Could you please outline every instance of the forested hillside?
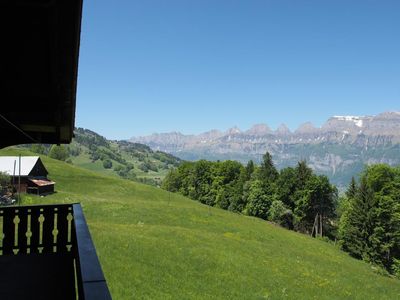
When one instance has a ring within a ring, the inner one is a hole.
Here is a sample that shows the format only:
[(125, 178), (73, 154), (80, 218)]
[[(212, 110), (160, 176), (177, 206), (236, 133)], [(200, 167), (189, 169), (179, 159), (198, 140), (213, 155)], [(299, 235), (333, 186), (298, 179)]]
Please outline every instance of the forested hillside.
[(152, 185), (159, 186), (162, 180), (169, 171), (179, 165), (181, 160), (169, 154), (159, 151), (153, 151), (146, 145), (124, 141), (116, 141), (108, 140), (104, 137), (90, 130), (81, 128), (76, 128), (74, 132), (74, 137), (71, 144), (58, 146), (54, 145), (26, 145), (25, 147), (36, 153), (48, 155), (53, 158), (70, 163), (77, 166), (104, 174), (120, 177)]
[(336, 187), (330, 184), (329, 180), (326, 176), (314, 174), (304, 161), (299, 162), (295, 168), (289, 167), (278, 171), (273, 164), (271, 155), (267, 152), (263, 157), (263, 161), (259, 167), (250, 160), (246, 166), (234, 161), (212, 162), (203, 160), (196, 162), (185, 162), (177, 169), (170, 172), (164, 181), (163, 188), (173, 192), (177, 192), (206, 204), (272, 221), (290, 229), (309, 234), (315, 234), (316, 220), (318, 218), (318, 234), (323, 230), (323, 235), (333, 238), (335, 237), (335, 229), (333, 225), (336, 215), (336, 209), (338, 201), (338, 193)]

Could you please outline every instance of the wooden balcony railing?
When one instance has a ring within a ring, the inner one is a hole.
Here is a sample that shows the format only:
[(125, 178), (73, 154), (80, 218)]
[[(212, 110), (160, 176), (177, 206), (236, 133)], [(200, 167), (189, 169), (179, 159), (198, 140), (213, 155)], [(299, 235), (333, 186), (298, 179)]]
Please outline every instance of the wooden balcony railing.
[(0, 300), (40, 299), (47, 300), (61, 299), (107, 300), (111, 298), (80, 204), (67, 204), (63, 205), (19, 206), (0, 207)]

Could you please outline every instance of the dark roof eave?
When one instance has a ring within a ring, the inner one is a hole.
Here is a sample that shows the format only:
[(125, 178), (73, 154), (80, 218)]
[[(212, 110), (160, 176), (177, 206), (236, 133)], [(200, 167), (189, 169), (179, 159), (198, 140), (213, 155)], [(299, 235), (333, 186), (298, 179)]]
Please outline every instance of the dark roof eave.
[(82, 10), (82, 0), (55, 0), (44, 1), (34, 0), (30, 1), (14, 0), (0, 3), (0, 24), (3, 28), (7, 28), (3, 37), (2, 47), (6, 54), (1, 59), (2, 66), (0, 70), (1, 76), (7, 80), (0, 82), (0, 94), (2, 98), (2, 105), (0, 123), (0, 148), (17, 144), (38, 142), (53, 144), (70, 143), (75, 125), (75, 118), (78, 66)]

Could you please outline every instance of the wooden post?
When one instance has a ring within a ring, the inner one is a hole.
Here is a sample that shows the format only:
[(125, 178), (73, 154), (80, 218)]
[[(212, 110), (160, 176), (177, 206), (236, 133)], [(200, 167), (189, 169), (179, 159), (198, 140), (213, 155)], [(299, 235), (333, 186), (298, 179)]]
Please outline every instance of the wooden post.
[(14, 189), (15, 187), (15, 178), (16, 164), (16, 160), (14, 160), (14, 162), (13, 174), (12, 183)]
[(14, 167), (13, 171), (12, 184), (12, 197), (14, 197), (15, 181), (16, 164), (16, 160), (14, 160)]
[(315, 231), (315, 236), (317, 236), (319, 231), (318, 228), (318, 212), (315, 218), (312, 230), (311, 237), (313, 237)]
[(322, 214), (320, 214), (320, 237), (324, 236), (323, 235), (323, 227), (322, 218)]
[(18, 205), (20, 205), (20, 196), (21, 190), (20, 192), (21, 186), (21, 154), (19, 154), (19, 170), (18, 185)]

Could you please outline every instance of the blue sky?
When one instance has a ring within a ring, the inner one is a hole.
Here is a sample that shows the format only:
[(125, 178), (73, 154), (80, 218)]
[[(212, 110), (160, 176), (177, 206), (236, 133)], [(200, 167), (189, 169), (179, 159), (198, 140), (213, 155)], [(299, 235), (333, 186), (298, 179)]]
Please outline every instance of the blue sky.
[(184, 133), (200, 133), (214, 128), (224, 130), (234, 126), (246, 129), (257, 123), (266, 123), (273, 128), (284, 122), (292, 129), (309, 120), (319, 127), (331, 115), (371, 115), (390, 110), (400, 110), (400, 1), (396, 0), (325, 0), (245, 0), (241, 1), (229, 0), (170, 0), (122, 1), (84, 0), (79, 69), (76, 126), (88, 128), (114, 139), (122, 139), (159, 132), (180, 131)]

